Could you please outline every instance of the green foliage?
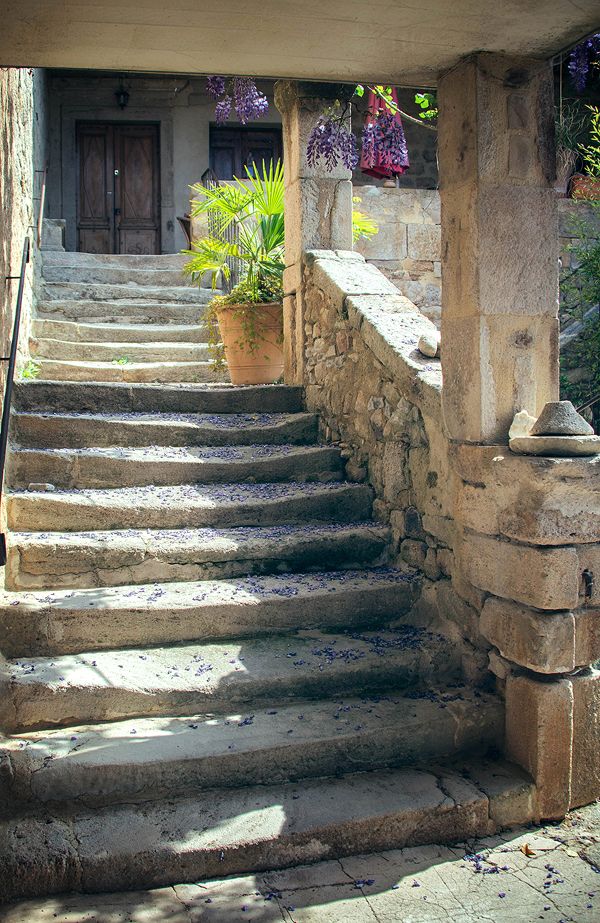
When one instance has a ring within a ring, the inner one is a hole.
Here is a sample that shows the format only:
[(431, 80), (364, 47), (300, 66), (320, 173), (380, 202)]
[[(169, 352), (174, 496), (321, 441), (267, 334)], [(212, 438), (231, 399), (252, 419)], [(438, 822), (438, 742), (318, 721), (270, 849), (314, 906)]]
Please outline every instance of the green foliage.
[(590, 127), (589, 131), (590, 137), (590, 141), (588, 145), (579, 144), (579, 149), (584, 159), (585, 171), (589, 176), (600, 178), (600, 109), (596, 106), (590, 106), (585, 107), (591, 112)]
[(126, 356), (122, 356), (122, 357), (115, 358), (112, 360), (113, 364), (119, 365), (122, 366), (126, 365), (130, 363), (130, 359)]
[[(561, 312), (563, 317), (584, 322), (582, 333), (561, 352), (561, 395), (578, 406), (600, 390), (600, 307), (600, 241), (598, 237), (600, 225), (600, 201), (588, 203), (585, 216), (572, 218), (573, 231), (577, 237), (577, 242), (570, 247), (572, 265), (576, 267), (563, 273), (561, 284)], [(597, 428), (600, 424), (600, 403), (594, 406), (594, 421)], [(597, 218), (590, 217), (589, 208)], [(596, 306), (596, 311), (589, 312)]]
[(29, 380), (38, 379), (40, 371), (40, 366), (36, 361), (29, 359), (21, 370), (20, 375), (21, 379)]
[(420, 107), (419, 118), (425, 120), (429, 121), (437, 118), (438, 114), (437, 100), (434, 93), (426, 92), (419, 92), (415, 94), (414, 103)]
[[(374, 220), (357, 209), (353, 209), (352, 214), (352, 235), (354, 243), (361, 239), (370, 239), (380, 232), (378, 226)], [(354, 195), (353, 200), (354, 204), (359, 204), (361, 201), (360, 197)]]
[[(246, 168), (247, 178), (243, 180), (234, 177), (234, 183), (210, 188), (197, 184), (191, 187), (198, 198), (192, 211), (193, 217), (209, 212), (216, 225), (216, 234), (194, 242), (191, 249), (182, 252), (191, 257), (184, 267), (184, 271), (201, 286), (204, 275), (210, 273), (212, 287), (216, 288), (219, 283), (230, 278), (231, 272), (229, 262), (233, 259), (240, 260), (247, 301), (260, 303), (265, 286), (272, 293), (279, 292), (278, 299), (282, 298), (282, 280), (284, 265), (284, 185), (282, 164), (270, 162), (268, 168), (263, 161), (262, 170), (255, 174)], [(225, 235), (230, 227), (235, 228), (237, 239), (232, 242), (225, 239)]]

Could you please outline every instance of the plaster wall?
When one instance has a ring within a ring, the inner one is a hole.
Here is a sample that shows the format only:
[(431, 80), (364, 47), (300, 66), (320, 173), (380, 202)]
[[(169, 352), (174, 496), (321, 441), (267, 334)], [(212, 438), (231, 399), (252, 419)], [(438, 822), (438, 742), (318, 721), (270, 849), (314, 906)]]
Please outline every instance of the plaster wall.
[[(176, 218), (189, 212), (190, 194), (189, 185), (198, 181), (209, 165), (209, 145), (210, 123), (214, 121), (214, 103), (205, 92), (206, 81), (201, 78), (173, 77), (125, 77), (123, 83), (130, 95), (127, 107), (122, 111), (116, 103), (115, 93), (120, 81), (119, 75), (106, 75), (55, 73), (49, 79), (50, 131), (49, 141), (50, 159), (48, 217), (66, 219), (65, 245), (67, 250), (76, 250), (77, 176), (76, 126), (78, 121), (153, 122), (160, 124), (161, 200), (161, 248), (164, 253), (178, 252), (187, 242)], [(271, 104), (267, 124), (280, 124), (280, 115)], [(272, 100), (272, 84), (262, 86)]]

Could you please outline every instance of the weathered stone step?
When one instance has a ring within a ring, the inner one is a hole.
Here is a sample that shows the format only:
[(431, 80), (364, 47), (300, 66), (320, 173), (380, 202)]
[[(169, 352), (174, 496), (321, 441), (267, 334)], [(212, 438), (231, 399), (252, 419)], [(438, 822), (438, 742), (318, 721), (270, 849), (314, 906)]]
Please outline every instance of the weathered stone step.
[(101, 891), (139, 889), (258, 871), (356, 854), (410, 846), (456, 842), (494, 833), (504, 824), (521, 824), (534, 819), (534, 785), (518, 770), (505, 764), (491, 763), (455, 771), (449, 768), (424, 771), (401, 769), (349, 775), (339, 779), (325, 779), (213, 792), (150, 804), (111, 806), (100, 809), (9, 820), (0, 827), (1, 861), (5, 871), (0, 882), (0, 901), (70, 891)]
[(210, 581), (144, 585), (76, 591), (69, 590), (0, 594), (0, 648), (7, 657), (27, 657), (136, 646), (250, 637), (299, 629), (335, 629), (379, 626), (389, 619), (398, 619), (411, 609), (419, 594), (420, 578), (414, 571), (383, 568), (245, 577), (227, 581)]
[(102, 362), (115, 363), (118, 359), (122, 364), (125, 359), (128, 364), (144, 362), (155, 363), (190, 362), (194, 363), (210, 361), (210, 357), (207, 343), (190, 342), (156, 341), (147, 344), (141, 337), (139, 342), (120, 342), (116, 340), (108, 342), (95, 342), (73, 341), (50, 338), (30, 338), (30, 354), (35, 360), (42, 359), (76, 362)]
[(100, 587), (166, 581), (217, 579), (242, 575), (298, 571), (319, 567), (325, 560), (331, 568), (380, 563), (390, 537), (386, 527), (370, 523), (321, 524), (317, 523), (223, 529), (134, 529), (87, 532), (11, 532), (8, 541), (5, 584), (7, 589), (19, 590), (66, 587)]
[(67, 297), (39, 302), (37, 310), (39, 318), (67, 322), (93, 322), (116, 325), (196, 325), (201, 322), (206, 312), (206, 305), (211, 298), (197, 289), (196, 301), (192, 303), (171, 303), (167, 300), (161, 302), (150, 298), (138, 300), (126, 299), (116, 300), (91, 300), (87, 298), (76, 299)]
[(179, 253), (157, 254), (99, 254), (76, 251), (43, 251), (43, 267), (52, 266), (87, 267), (105, 267), (109, 266), (134, 269), (169, 269), (181, 271), (188, 257)]
[[(215, 294), (211, 290), (183, 284), (153, 286), (122, 283), (106, 284), (95, 282), (77, 282), (43, 281), (41, 287), (41, 302), (51, 301), (76, 300), (80, 302), (93, 301), (105, 303), (122, 300), (133, 302), (165, 303), (183, 305), (199, 305), (208, 301)], [(81, 316), (86, 320), (86, 313)]]
[(47, 448), (105, 446), (172, 446), (199, 445), (210, 446), (270, 444), (305, 444), (316, 443), (318, 416), (311, 413), (281, 414), (166, 414), (53, 413), (37, 414), (18, 412), (12, 418), (12, 438), (22, 446), (35, 446)]
[(113, 285), (130, 284), (157, 287), (165, 286), (169, 287), (192, 286), (190, 277), (185, 275), (180, 268), (174, 268), (164, 267), (154, 268), (135, 266), (124, 266), (113, 263), (101, 265), (76, 265), (78, 266), (44, 264), (42, 273), (44, 281), (62, 283), (97, 283)]
[(10, 731), (87, 724), (142, 716), (227, 715), (241, 709), (247, 717), (261, 707), (328, 697), (373, 694), (385, 689), (419, 688), (429, 695), (428, 684), (444, 684), (456, 677), (459, 669), (457, 650), (447, 639), (409, 626), (396, 629), (335, 633), (305, 630), (283, 635), (214, 642), (122, 650), (93, 651), (80, 654), (12, 661), (7, 666), (9, 682), (0, 703), (0, 725)]
[(372, 493), (369, 487), (360, 483), (294, 483), (226, 485), (192, 485), (157, 487), (73, 490), (12, 492), (5, 495), (9, 528), (19, 532), (48, 530), (75, 531), (140, 528), (156, 528), (177, 529), (184, 528), (254, 526), (307, 521), (341, 522), (367, 520), (371, 515)]
[(96, 413), (100, 410), (109, 413), (128, 412), (206, 413), (211, 414), (240, 413), (291, 413), (303, 411), (302, 388), (279, 385), (237, 387), (225, 384), (188, 385), (184, 388), (173, 385), (102, 383), (55, 383), (33, 380), (15, 382), (13, 394), (13, 406), (16, 410), (39, 412), (44, 411), (57, 412)]
[(504, 710), (501, 701), (493, 695), (476, 695), (465, 687), (428, 690), (428, 699), (392, 695), (298, 703), (276, 708), (259, 708), (250, 715), (236, 710), (224, 717), (167, 717), (132, 719), (120, 722), (22, 734), (5, 743), (13, 774), (4, 792), (6, 809), (13, 815), (18, 807), (63, 802), (89, 807), (136, 801), (155, 801), (218, 788), (223, 789), (258, 784), (269, 785), (309, 778), (324, 777), (411, 764), (438, 762), (474, 751), (482, 756), (502, 743)]
[(211, 361), (200, 361), (130, 362), (123, 364), (118, 362), (72, 361), (58, 361), (36, 357), (40, 378), (47, 381), (112, 381), (137, 383), (142, 382), (158, 383), (163, 382), (206, 382), (227, 380), (228, 376), (226, 370), (217, 370)]
[(67, 449), (13, 449), (8, 457), (7, 486), (14, 488), (28, 488), (31, 483), (49, 483), (57, 487), (111, 487), (199, 483), (274, 482), (292, 480), (339, 480), (342, 475), (342, 462), (339, 450), (329, 446), (260, 445), (256, 446), (194, 447), (126, 447)]
[(47, 338), (72, 343), (118, 343), (137, 344), (158, 342), (203, 343), (207, 341), (208, 328), (202, 324), (164, 324), (80, 323), (72, 321), (66, 321), (34, 318), (32, 322), (32, 335), (38, 339)]

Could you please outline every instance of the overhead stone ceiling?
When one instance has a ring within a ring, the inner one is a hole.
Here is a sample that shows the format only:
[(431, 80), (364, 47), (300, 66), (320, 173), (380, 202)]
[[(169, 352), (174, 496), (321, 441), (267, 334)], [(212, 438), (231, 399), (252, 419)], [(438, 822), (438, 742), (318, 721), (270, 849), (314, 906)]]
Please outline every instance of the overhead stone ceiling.
[(441, 74), (468, 53), (480, 50), (548, 58), (600, 27), (600, 0), (367, 0), (211, 0), (34, 0), (3, 0), (0, 33), (0, 65), (78, 68), (163, 73), (222, 73), (344, 81), (382, 81), (400, 85), (433, 85)]

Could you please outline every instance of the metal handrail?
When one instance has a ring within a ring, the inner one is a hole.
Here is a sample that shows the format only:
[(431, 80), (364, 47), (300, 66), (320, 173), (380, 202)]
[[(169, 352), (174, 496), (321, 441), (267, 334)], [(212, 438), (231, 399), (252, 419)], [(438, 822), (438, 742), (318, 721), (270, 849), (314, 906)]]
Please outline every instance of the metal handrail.
[[(236, 226), (231, 223), (223, 232), (209, 209), (207, 213), (208, 225), (208, 231), (210, 236), (217, 237), (229, 243), (239, 243), (239, 235)], [(241, 261), (234, 257), (227, 257), (226, 261), (230, 270), (230, 275), (228, 279), (223, 278), (222, 283), (224, 293), (229, 293), (234, 286), (239, 282), (241, 271)], [(202, 175), (201, 180), (202, 185), (206, 188), (214, 188), (220, 186), (221, 183), (215, 172), (209, 166)]]
[[(6, 279), (19, 279), (10, 352), (8, 357), (0, 357), (0, 361), (8, 362), (6, 376), (0, 428), (0, 504), (2, 499), (4, 475), (10, 420), (10, 416), (15, 367), (16, 363), (26, 269), (30, 256), (30, 238), (25, 236), (21, 261), (20, 273), (18, 277), (10, 276)], [(6, 564), (6, 542), (4, 533), (0, 531), (0, 566)]]
[(39, 202), (39, 209), (37, 223), (37, 245), (38, 249), (41, 248), (42, 236), (43, 219), (45, 204), (48, 166), (46, 165), (41, 172), (42, 174), (42, 181)]
[(577, 412), (581, 413), (580, 412), (587, 409), (591, 407), (595, 404), (600, 401), (600, 392), (597, 392), (588, 399), (582, 404), (576, 408)]

